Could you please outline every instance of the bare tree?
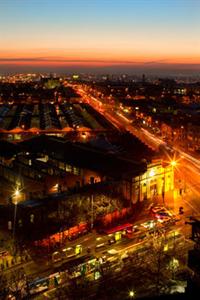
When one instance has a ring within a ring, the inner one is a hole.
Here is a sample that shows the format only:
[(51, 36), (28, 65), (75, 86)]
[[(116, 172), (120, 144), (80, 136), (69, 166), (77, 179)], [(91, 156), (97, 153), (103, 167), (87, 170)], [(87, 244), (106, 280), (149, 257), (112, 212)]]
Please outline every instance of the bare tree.
[(7, 293), (8, 289), (7, 291), (7, 280), (6, 276), (2, 271), (0, 274), (0, 299), (4, 299), (6, 297)]
[(16, 269), (9, 274), (8, 283), (9, 289), (11, 293), (15, 296), (16, 296), (17, 299), (21, 299), (26, 295), (27, 291), (27, 283), (26, 276), (25, 272), (23, 268), (20, 268)]

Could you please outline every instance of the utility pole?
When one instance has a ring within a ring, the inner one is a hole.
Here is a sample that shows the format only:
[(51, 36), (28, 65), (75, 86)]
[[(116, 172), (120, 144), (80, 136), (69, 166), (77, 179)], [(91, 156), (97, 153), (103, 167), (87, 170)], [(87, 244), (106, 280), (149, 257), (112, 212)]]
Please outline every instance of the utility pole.
[(93, 221), (94, 223), (93, 209), (93, 203), (94, 205), (93, 201), (94, 203), (93, 195), (92, 193), (91, 198), (91, 231), (93, 228), (93, 224), (94, 226)]
[(15, 230), (16, 222), (17, 208), (17, 203), (18, 202), (14, 203), (14, 215), (13, 228), (13, 241), (15, 238)]
[(165, 207), (165, 175), (166, 177), (165, 169), (165, 165), (164, 167), (164, 176), (163, 180), (162, 193), (163, 204)]

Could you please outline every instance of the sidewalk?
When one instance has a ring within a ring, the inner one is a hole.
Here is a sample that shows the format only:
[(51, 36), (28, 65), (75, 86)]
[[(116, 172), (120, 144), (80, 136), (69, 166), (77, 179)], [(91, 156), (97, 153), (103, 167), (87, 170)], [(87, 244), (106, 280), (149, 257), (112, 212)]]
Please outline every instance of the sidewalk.
[[(179, 190), (177, 189), (172, 190), (174, 191), (169, 191), (165, 193), (164, 197), (163, 199), (162, 195), (157, 195), (155, 199), (156, 199), (155, 205), (165, 206), (168, 209), (172, 211), (173, 211), (174, 214), (179, 214), (179, 207), (183, 206), (184, 211), (189, 211), (189, 206), (185, 203), (183, 201), (183, 197), (187, 197), (188, 199), (189, 195), (188, 192), (182, 192), (182, 195), (179, 194)], [(153, 200), (152, 202), (154, 202)]]
[(0, 253), (1, 251), (0, 260), (0, 271), (6, 272), (10, 270), (14, 270), (16, 268), (23, 267), (23, 266), (31, 261), (31, 258), (27, 250), (25, 249), (20, 252), (16, 253), (16, 255), (13, 255), (14, 251), (14, 245), (12, 237), (9, 232), (2, 230), (0, 230)]

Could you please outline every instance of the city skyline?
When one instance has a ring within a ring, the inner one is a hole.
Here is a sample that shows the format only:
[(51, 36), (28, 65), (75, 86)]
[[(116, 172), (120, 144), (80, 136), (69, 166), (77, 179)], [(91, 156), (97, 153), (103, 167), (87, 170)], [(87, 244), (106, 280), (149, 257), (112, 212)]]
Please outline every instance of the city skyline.
[(200, 0), (0, 0), (0, 226), (0, 299), (98, 300), (163, 299), (195, 299), (200, 290), (200, 110)]
[(178, 0), (174, 1), (168, 0), (164, 1), (150, 0), (134, 1), (108, 0), (100, 1), (80, 0), (70, 1), (48, 1), (44, 0), (40, 1), (8, 1), (0, 0), (0, 18), (1, 34), (0, 61), (0, 72), (32, 71), (77, 71), (92, 70), (96, 72), (106, 71), (115, 72), (123, 71), (132, 72), (170, 72), (198, 72), (200, 68), (200, 57), (199, 53), (200, 45), (198, 38), (200, 31), (200, 21), (198, 17), (200, 6), (200, 1)]

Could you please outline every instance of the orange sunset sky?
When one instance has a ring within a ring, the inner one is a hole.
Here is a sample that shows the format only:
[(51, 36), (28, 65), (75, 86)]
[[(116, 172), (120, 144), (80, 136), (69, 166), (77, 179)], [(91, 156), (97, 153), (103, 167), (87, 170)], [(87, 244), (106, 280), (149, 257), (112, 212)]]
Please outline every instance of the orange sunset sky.
[(23, 69), (40, 69), (48, 67), (54, 68), (73, 67), (79, 68), (90, 67), (100, 68), (108, 66), (113, 66), (124, 69), (129, 68), (171, 68), (200, 70), (200, 1), (196, 0), (90, 0), (31, 0), (27, 1), (21, 0), (0, 0), (0, 71), (11, 70), (15, 71)]

